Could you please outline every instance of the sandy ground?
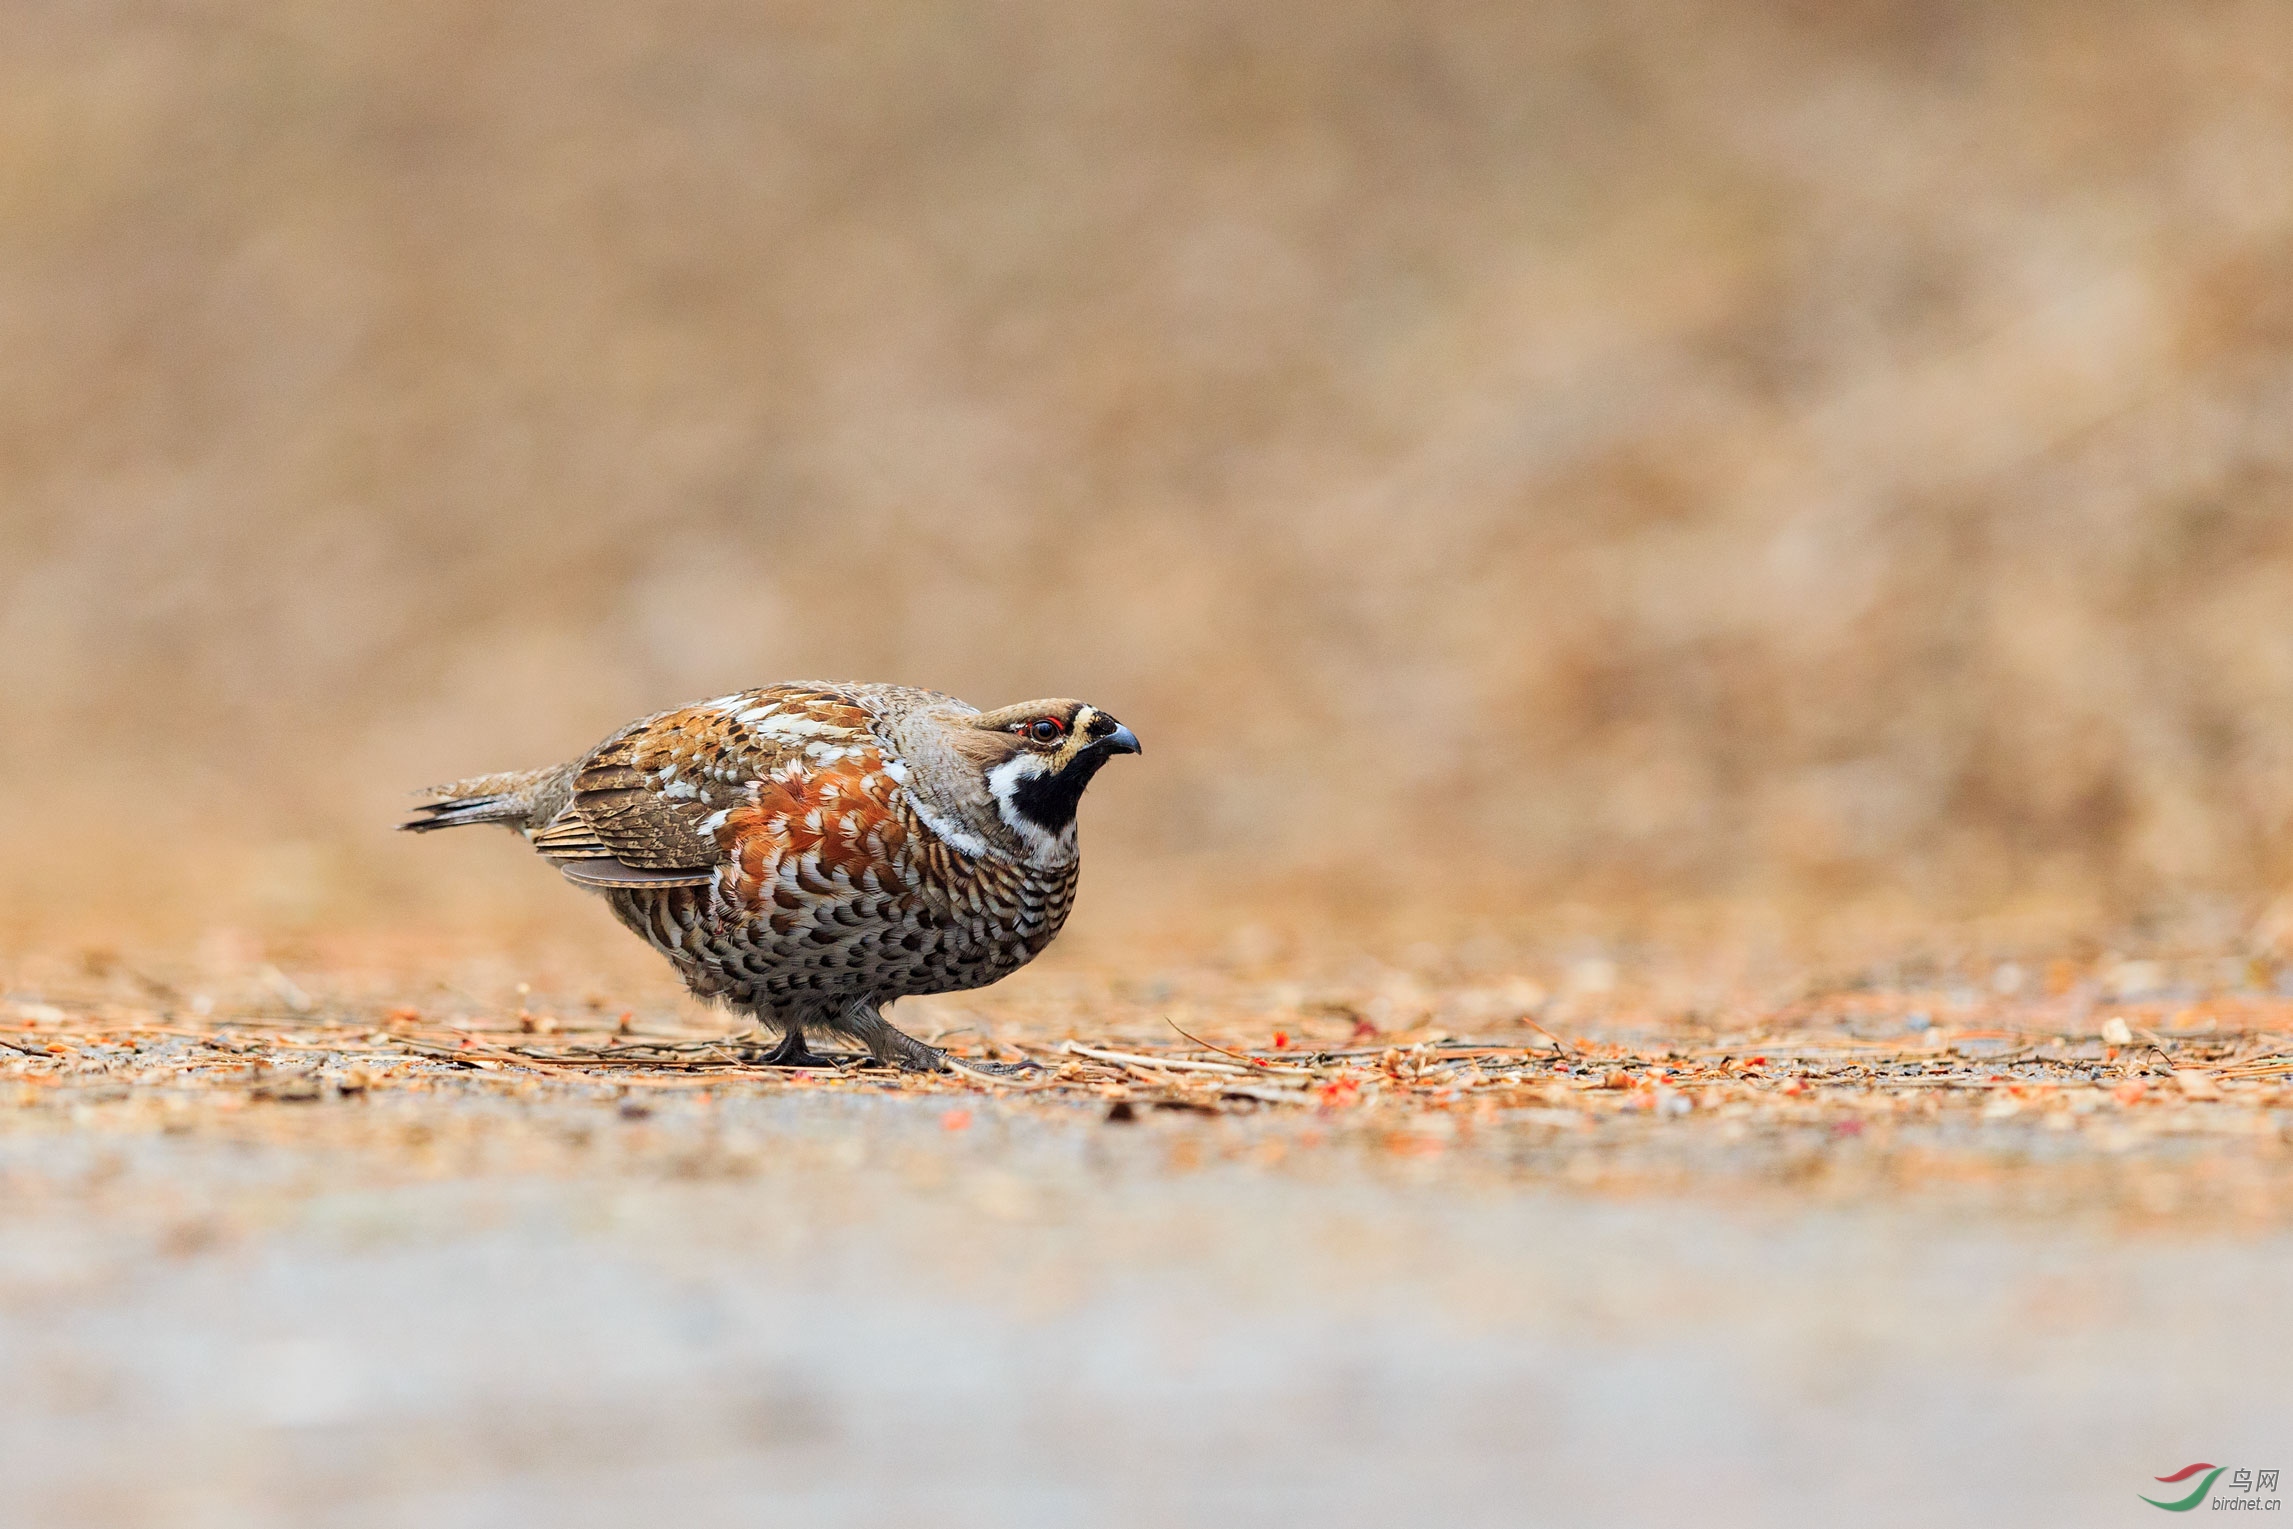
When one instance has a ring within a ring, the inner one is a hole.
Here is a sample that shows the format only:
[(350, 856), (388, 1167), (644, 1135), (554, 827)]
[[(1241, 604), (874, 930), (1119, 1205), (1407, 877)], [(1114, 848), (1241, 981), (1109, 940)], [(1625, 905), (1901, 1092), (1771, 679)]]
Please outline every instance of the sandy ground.
[(986, 995), (907, 1008), (898, 1017), (975, 1055), (1034, 1059), (1018, 1080), (776, 1072), (714, 1045), (704, 1015), (469, 966), (426, 986), (389, 952), (336, 981), (223, 952), (180, 970), (18, 962), (0, 1007), (0, 1503), (7, 1523), (77, 1525), (1424, 1523), (2144, 1523), (2153, 1478), (2194, 1461), (2282, 1467), (2293, 1257), (2293, 1005), (2220, 961), (1962, 978), (1898, 972), (1685, 1008), (1639, 994), (1634, 973), (1578, 969), (1558, 997), (1518, 977), (1351, 967), (1315, 976), (1208, 961), (1144, 982), (1072, 963)]

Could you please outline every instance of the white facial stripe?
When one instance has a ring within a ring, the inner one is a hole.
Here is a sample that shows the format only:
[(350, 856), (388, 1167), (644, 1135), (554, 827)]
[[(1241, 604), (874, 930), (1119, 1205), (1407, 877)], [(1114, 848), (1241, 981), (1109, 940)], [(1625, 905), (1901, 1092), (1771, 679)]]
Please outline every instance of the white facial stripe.
[(1014, 796), (1022, 781), (1049, 774), (1053, 767), (1043, 756), (1023, 753), (988, 772), (987, 781), (1002, 820), (1029, 846), (1033, 860), (1046, 863), (1057, 863), (1073, 859), (1075, 851), (1075, 832), (1072, 823), (1059, 833), (1051, 833), (1016, 809)]
[(1049, 772), (1049, 763), (1041, 756), (1030, 753), (1021, 753), (991, 770), (987, 777), (990, 790), (999, 802), (1008, 802), (1023, 779), (1040, 777)]

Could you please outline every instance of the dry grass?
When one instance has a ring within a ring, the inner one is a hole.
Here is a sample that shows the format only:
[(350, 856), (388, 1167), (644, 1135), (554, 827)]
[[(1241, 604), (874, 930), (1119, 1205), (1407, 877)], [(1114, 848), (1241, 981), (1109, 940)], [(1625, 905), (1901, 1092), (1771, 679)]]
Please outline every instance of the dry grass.
[[(2217, 963), (1998, 971), (1978, 989), (1953, 972), (1891, 972), (1789, 994), (1737, 990), (1686, 1008), (1600, 962), (1579, 963), (1556, 994), (1519, 975), (1350, 963), (1309, 977), (1244, 961), (1166, 965), (1147, 982), (1070, 962), (1050, 980), (903, 1008), (902, 1019), (963, 1057), (1035, 1064), (1017, 1077), (894, 1075), (850, 1063), (825, 1071), (762, 1067), (710, 1017), (684, 1009), (621, 1010), (609, 995), (475, 965), (389, 970), (390, 952), (370, 952), (363, 981), (287, 972), (218, 951), (202, 971), (163, 975), (119, 963), (0, 1003), (0, 1097), (17, 1132), (69, 1129), (93, 1141), (157, 1131), (351, 1153), (366, 1174), (416, 1171), (445, 1152), (457, 1171), (593, 1172), (586, 1139), (568, 1148), (550, 1124), (553, 1105), (601, 1100), (626, 1124), (665, 1108), (708, 1113), (772, 1094), (927, 1099), (949, 1132), (1023, 1113), (1085, 1131), (1167, 1123), (1169, 1166), (1182, 1170), (1219, 1157), (1311, 1173), (1408, 1172), (1456, 1186), (1495, 1181), (1623, 1192), (1771, 1194), (1790, 1204), (1934, 1199), (2046, 1216), (2284, 1226), (2293, 1214), (2293, 1006)], [(698, 1159), (685, 1131), (653, 1171), (743, 1176), (787, 1169), (712, 1135)]]

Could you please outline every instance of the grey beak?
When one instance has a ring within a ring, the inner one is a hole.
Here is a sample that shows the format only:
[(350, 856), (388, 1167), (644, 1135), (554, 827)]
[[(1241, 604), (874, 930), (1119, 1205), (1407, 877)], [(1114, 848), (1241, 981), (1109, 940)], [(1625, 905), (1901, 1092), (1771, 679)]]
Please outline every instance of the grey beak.
[(1126, 726), (1117, 724), (1113, 732), (1098, 740), (1098, 745), (1113, 753), (1143, 754), (1143, 749), (1137, 736)]

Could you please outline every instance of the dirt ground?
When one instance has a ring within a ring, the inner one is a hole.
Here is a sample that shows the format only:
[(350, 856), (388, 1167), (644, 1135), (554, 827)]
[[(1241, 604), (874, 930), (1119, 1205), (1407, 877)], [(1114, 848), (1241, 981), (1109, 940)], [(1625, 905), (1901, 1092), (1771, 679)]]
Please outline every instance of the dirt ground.
[(11, 957), (0, 991), (0, 1401), (0, 1494), (12, 1523), (165, 1524), (1449, 1522), (1776, 1521), (2104, 1523), (2147, 1513), (2136, 1490), (2190, 1459), (2278, 1462), (2293, 1234), (2293, 1007), (2269, 965), (2217, 955), (1901, 960), (1836, 971), (1720, 972), (1645, 952), (1539, 961), (1471, 942), (1314, 954), (1251, 930), (1111, 960), (1087, 943), (992, 991), (902, 1005), (895, 1018), (973, 1059), (1035, 1064), (1012, 1078), (766, 1069), (618, 949), (401, 940), (274, 949), (219, 933), (171, 960), (62, 941)]

